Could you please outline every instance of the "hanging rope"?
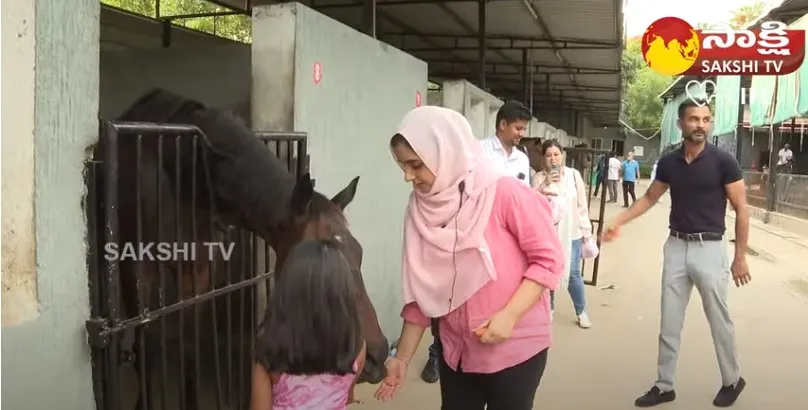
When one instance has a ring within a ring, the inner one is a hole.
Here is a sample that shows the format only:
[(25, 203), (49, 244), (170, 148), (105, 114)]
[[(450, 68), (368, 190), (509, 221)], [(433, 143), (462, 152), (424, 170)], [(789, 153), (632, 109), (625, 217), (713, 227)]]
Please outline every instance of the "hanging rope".
[(661, 127), (657, 129), (655, 133), (651, 136), (650, 137), (646, 137), (633, 128), (621, 119), (619, 122), (634, 134), (638, 136), (647, 141), (648, 141), (656, 137), (657, 135), (661, 131)]

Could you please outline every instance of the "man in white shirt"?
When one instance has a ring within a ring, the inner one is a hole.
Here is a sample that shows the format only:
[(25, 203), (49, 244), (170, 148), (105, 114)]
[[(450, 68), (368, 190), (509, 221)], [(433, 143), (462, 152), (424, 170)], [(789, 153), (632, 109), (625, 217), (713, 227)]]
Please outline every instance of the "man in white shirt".
[(615, 153), (612, 152), (608, 161), (608, 176), (607, 185), (609, 196), (609, 202), (617, 202), (617, 183), (620, 178), (621, 161), (617, 158)]
[(790, 149), (790, 144), (786, 143), (783, 148), (779, 150), (778, 155), (778, 162), (777, 164), (778, 168), (778, 172), (781, 172), (783, 170), (784, 166), (791, 163), (793, 159), (793, 153)]
[(530, 186), (530, 166), (528, 156), (517, 147), (527, 128), (528, 123), (532, 118), (531, 111), (518, 101), (506, 101), (496, 114), (496, 134), (481, 141), (482, 148), (501, 163), (508, 174), (514, 176), (525, 184)]

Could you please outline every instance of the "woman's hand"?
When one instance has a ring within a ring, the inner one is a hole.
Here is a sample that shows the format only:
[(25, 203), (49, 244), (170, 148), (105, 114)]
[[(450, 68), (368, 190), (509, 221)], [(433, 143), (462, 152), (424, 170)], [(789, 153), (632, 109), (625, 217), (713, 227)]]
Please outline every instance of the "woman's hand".
[(481, 343), (488, 344), (494, 344), (501, 343), (507, 340), (511, 337), (513, 329), (518, 319), (515, 315), (504, 308), (495, 314), (472, 331), (479, 339)]
[(392, 357), (388, 358), (385, 364), (387, 372), (387, 375), (377, 390), (374, 396), (377, 400), (386, 401), (394, 398), (395, 395), (401, 387), (406, 377), (408, 365), (407, 362), (393, 355)]

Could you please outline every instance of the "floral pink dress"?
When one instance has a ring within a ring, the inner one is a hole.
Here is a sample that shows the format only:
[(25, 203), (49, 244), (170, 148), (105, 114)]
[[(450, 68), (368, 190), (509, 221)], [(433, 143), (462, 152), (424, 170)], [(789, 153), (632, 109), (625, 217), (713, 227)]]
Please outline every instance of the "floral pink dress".
[[(293, 375), (283, 374), (279, 375), (278, 380), (272, 387), (273, 410), (346, 410), (349, 396), (356, 374), (349, 373), (344, 375), (329, 374), (315, 375)], [(358, 364), (354, 362), (354, 371), (357, 372)]]

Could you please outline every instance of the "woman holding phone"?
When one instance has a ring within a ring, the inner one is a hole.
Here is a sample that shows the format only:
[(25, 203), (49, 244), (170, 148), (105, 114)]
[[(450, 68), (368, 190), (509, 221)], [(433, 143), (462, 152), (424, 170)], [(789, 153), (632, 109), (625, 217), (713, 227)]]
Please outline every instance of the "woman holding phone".
[[(592, 235), (592, 228), (588, 213), (588, 204), (583, 179), (576, 169), (564, 166), (564, 155), (562, 146), (555, 138), (544, 142), (541, 147), (541, 153), (544, 158), (544, 168), (534, 175), (531, 185), (551, 201), (554, 210), (560, 210), (557, 220), (556, 228), (567, 258), (568, 273), (562, 280), (562, 285), (566, 282), (575, 310), (578, 326), (585, 329), (592, 326), (586, 310), (585, 287), (581, 270), (581, 261), (584, 256), (590, 257), (597, 252), (597, 246)], [(554, 292), (551, 292), (551, 309), (554, 309)]]

